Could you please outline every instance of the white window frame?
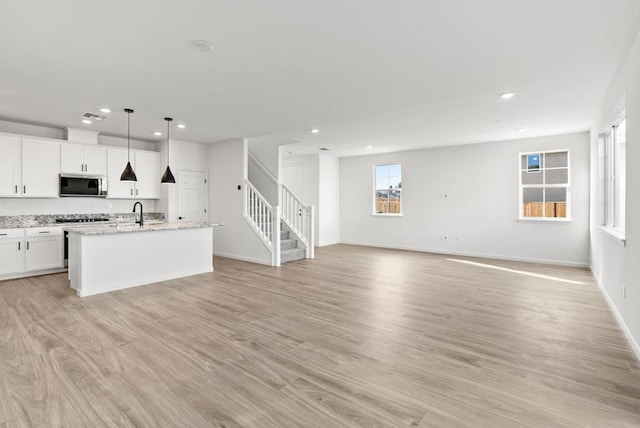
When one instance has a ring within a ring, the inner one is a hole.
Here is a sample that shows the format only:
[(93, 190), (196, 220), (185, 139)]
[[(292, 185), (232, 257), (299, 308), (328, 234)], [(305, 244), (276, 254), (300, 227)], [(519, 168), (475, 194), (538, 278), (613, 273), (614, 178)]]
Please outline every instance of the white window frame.
[(388, 162), (390, 163), (374, 164), (372, 169), (373, 183), (372, 187), (373, 187), (372, 214), (373, 216), (396, 217), (403, 217), (403, 188), (399, 188), (400, 194), (400, 213), (380, 213), (376, 212), (377, 192), (380, 191), (387, 191), (390, 189), (377, 189), (377, 185), (376, 168), (383, 166), (393, 166), (397, 165), (400, 166), (400, 181), (402, 184), (403, 178), (403, 168), (401, 162)]
[(601, 166), (603, 183), (600, 188), (603, 193), (602, 200), (604, 205), (603, 214), (600, 224), (603, 229), (623, 244), (625, 243), (626, 209), (626, 134), (623, 141), (620, 141), (618, 131), (620, 127), (624, 122), (626, 132), (626, 116), (623, 110), (614, 123), (601, 137), (604, 144), (604, 151)]
[[(518, 221), (551, 222), (571, 222), (571, 170), (570, 151), (567, 149), (555, 149), (557, 150), (536, 151), (519, 153), (518, 158), (519, 196), (519, 210)], [(567, 184), (545, 184), (545, 178), (544, 171), (548, 169), (561, 169), (565, 167), (546, 168), (546, 165), (541, 166), (538, 173), (543, 174), (543, 180), (542, 184), (522, 184), (522, 172), (527, 169), (522, 167), (522, 157), (527, 155), (538, 154), (542, 156), (550, 153), (567, 153)], [(543, 189), (543, 214), (546, 214), (546, 205), (544, 188), (566, 188), (566, 217), (528, 217), (524, 216), (524, 200), (523, 196), (525, 188), (539, 188)]]

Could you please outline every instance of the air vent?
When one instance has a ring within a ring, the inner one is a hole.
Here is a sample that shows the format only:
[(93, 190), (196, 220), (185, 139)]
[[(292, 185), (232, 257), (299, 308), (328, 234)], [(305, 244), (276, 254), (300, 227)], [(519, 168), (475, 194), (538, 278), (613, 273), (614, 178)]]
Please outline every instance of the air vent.
[(103, 120), (107, 118), (106, 116), (102, 115), (100, 115), (88, 112), (86, 112), (82, 114), (82, 117), (87, 119), (94, 120)]

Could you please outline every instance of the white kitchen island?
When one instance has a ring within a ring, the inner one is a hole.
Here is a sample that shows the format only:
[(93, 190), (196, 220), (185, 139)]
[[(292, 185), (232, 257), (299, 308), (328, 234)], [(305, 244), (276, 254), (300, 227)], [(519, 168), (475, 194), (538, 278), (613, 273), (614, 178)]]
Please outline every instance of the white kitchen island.
[(212, 239), (212, 225), (204, 223), (162, 223), (142, 226), (136, 225), (122, 226), (108, 225), (75, 229), (69, 228), (68, 238), (69, 259), (68, 264), (70, 285), (82, 297), (209, 272), (213, 272)]

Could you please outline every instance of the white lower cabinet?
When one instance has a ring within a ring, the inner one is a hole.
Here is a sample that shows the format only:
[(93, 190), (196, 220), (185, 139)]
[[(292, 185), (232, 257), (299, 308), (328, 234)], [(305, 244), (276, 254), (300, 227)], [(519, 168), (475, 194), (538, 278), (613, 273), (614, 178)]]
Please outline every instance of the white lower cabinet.
[(15, 276), (24, 276), (24, 272), (32, 272), (36, 274), (41, 271), (64, 268), (64, 251), (63, 230), (58, 227), (42, 227), (40, 228), (16, 229), (0, 229), (0, 277), (5, 279)]
[(24, 229), (0, 229), (0, 276), (7, 276), (24, 272), (25, 267), (24, 242)]
[(52, 227), (48, 228), (34, 228), (26, 230), (25, 270), (28, 272), (49, 269), (60, 268), (64, 266), (64, 254), (63, 232), (61, 228), (57, 227)]

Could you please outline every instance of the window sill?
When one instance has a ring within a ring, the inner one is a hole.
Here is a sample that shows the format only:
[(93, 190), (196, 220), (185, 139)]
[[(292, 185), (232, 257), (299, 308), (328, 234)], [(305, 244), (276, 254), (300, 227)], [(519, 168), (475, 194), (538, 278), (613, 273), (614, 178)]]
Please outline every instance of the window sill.
[(571, 223), (573, 219), (569, 218), (537, 218), (531, 217), (533, 218), (517, 218), (516, 221), (519, 222), (527, 222), (548, 223)]
[(624, 247), (626, 246), (626, 240), (625, 233), (619, 230), (614, 229), (614, 228), (603, 226), (598, 226), (599, 229), (607, 236), (616, 242), (620, 245)]
[(402, 217), (403, 215), (402, 213), (398, 214), (385, 214), (375, 213), (371, 215), (375, 217)]

